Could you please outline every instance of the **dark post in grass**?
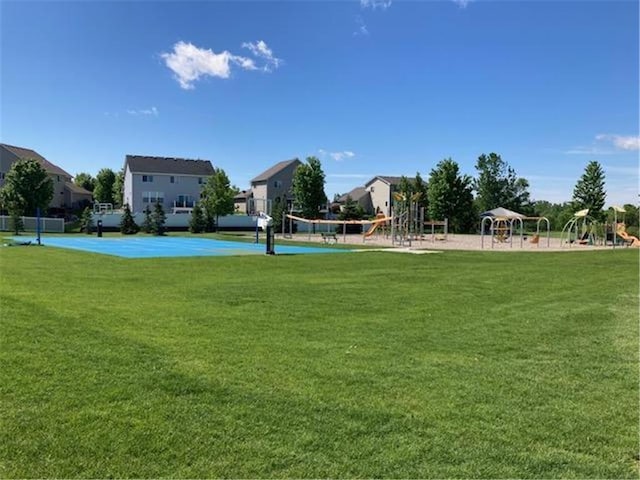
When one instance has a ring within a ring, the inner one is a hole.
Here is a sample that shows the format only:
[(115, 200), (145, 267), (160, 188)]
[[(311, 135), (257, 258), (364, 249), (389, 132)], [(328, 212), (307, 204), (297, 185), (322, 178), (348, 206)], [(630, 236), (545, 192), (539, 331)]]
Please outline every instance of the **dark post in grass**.
[(36, 227), (37, 241), (38, 245), (41, 245), (41, 220), (40, 216), (41, 214), (39, 206), (36, 210)]

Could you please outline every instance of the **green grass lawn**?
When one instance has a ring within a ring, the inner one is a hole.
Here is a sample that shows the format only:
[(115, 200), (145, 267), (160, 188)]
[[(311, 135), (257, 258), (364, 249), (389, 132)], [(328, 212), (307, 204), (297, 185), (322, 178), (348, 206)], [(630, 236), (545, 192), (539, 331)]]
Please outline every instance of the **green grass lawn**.
[(638, 478), (638, 250), (544, 253), (452, 252), (420, 256), (385, 253), (131, 260), (36, 246), (0, 248), (0, 477), (196, 477), (597, 478)]

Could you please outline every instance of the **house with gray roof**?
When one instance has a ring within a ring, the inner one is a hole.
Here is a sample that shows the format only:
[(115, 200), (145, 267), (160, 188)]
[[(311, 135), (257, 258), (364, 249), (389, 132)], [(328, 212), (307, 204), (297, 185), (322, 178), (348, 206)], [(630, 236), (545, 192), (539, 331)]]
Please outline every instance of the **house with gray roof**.
[(73, 184), (71, 175), (60, 167), (54, 164), (38, 153), (34, 150), (28, 148), (15, 146), (2, 143), (0, 146), (0, 189), (4, 184), (6, 175), (15, 161), (32, 159), (37, 161), (41, 165), (53, 182), (54, 194), (48, 208), (76, 208), (80, 206), (84, 203), (88, 203), (92, 201), (92, 193), (77, 185)]
[[(292, 198), (292, 185), (294, 173), (298, 166), (302, 165), (301, 161), (297, 159), (293, 159), (279, 162), (252, 179), (251, 182), (251, 197), (253, 200), (254, 210), (268, 211), (273, 204), (281, 201), (290, 202)], [(254, 213), (249, 211), (248, 213)]]
[(366, 215), (373, 215), (375, 212), (371, 198), (370, 193), (365, 187), (361, 186), (353, 189), (349, 192), (341, 196), (334, 202), (340, 205), (344, 205), (349, 197), (359, 205), (361, 206)]
[(143, 212), (147, 206), (152, 210), (155, 203), (160, 203), (166, 211), (174, 213), (189, 213), (201, 196), (201, 192), (209, 176), (214, 175), (214, 168), (209, 160), (132, 155), (127, 155), (125, 160), (124, 187), (123, 191), (124, 203), (128, 203), (133, 212)]

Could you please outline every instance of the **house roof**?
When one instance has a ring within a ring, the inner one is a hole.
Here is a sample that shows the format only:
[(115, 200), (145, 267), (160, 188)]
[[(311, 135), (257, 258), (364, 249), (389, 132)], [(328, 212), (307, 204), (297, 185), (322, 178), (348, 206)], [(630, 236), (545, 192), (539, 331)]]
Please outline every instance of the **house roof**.
[(71, 175), (56, 165), (52, 163), (36, 152), (31, 149), (1, 143), (0, 146), (4, 148), (22, 160), (31, 159), (37, 160), (48, 174), (62, 175), (67, 177), (71, 177)]
[(351, 197), (351, 199), (357, 202), (364, 197), (371, 194), (363, 187), (356, 187), (348, 193), (343, 195), (338, 198), (338, 203), (343, 203), (347, 201), (347, 197)]
[(234, 196), (234, 200), (245, 200), (251, 197), (252, 193), (250, 190), (244, 190), (238, 193)]
[(399, 185), (402, 177), (398, 176), (376, 176), (373, 178), (364, 185), (368, 186), (378, 179), (381, 180), (389, 185)]
[(267, 181), (267, 180), (294, 163), (303, 164), (297, 159), (293, 159), (289, 160), (282, 161), (274, 165), (251, 180), (251, 183), (263, 181)]
[(145, 156), (135, 155), (126, 155), (125, 165), (129, 165), (129, 170), (134, 173), (180, 174), (187, 175), (209, 176), (214, 174), (214, 168), (209, 160), (199, 160), (181, 158)]
[(525, 215), (512, 211), (502, 207), (500, 207), (484, 212), (479, 215), (482, 217), (488, 217), (517, 218), (524, 218)]
[(73, 193), (76, 194), (88, 195), (92, 196), (93, 195), (91, 191), (89, 191), (82, 187), (77, 185), (72, 182), (65, 182), (64, 186)]

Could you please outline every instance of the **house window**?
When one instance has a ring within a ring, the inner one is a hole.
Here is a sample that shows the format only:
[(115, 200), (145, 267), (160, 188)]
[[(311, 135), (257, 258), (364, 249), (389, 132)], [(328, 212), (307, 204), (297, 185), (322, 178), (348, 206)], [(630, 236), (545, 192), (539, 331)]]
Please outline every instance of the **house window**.
[(153, 182), (153, 176), (151, 175), (143, 175), (142, 178), (142, 182), (146, 183), (150, 183)]
[(173, 183), (177, 183), (175, 182), (175, 178), (174, 176), (170, 176), (170, 183), (175, 184)]
[(375, 191), (375, 187), (373, 186), (370, 187), (370, 192), (374, 193), (373, 192)]
[(60, 177), (61, 176), (57, 175), (57, 181), (60, 182)]
[(147, 204), (150, 203), (158, 203), (163, 204), (164, 202), (164, 192), (143, 192), (143, 203)]
[(204, 183), (203, 181), (203, 177), (198, 177), (198, 184), (200, 184), (200, 185)]
[(177, 195), (174, 205), (175, 207), (188, 208), (192, 208), (195, 206), (195, 202), (193, 197), (192, 195), (180, 194), (181, 195)]
[(4, 172), (0, 172), (0, 180), (4, 180), (5, 178), (5, 174)]
[(277, 188), (281, 188), (282, 186), (282, 181), (278, 180), (275, 180), (274, 183), (274, 187)]

